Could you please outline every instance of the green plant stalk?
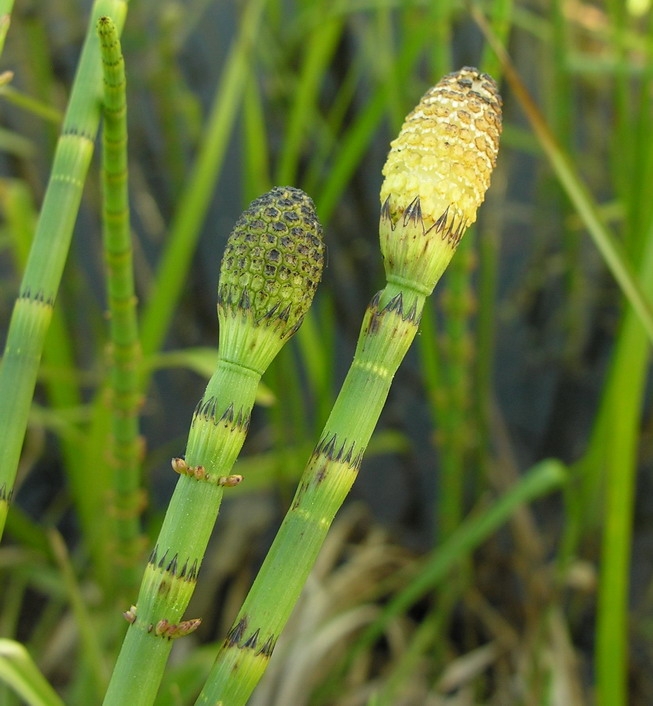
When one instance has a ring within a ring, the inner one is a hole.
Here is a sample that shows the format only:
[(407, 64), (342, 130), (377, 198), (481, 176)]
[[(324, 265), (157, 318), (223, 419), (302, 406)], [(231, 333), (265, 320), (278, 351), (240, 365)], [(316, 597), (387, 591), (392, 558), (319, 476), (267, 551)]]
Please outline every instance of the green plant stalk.
[[(19, 271), (24, 271), (28, 258), (37, 217), (28, 186), (25, 182), (11, 179), (3, 183), (0, 192), (0, 201), (3, 205), (5, 218), (9, 231), (12, 235), (14, 255)], [(52, 311), (52, 317), (46, 338), (43, 354), (44, 365), (59, 371), (72, 371), (74, 367), (74, 358), (67, 323), (61, 309), (57, 308)], [(67, 380), (65, 375), (49, 375), (44, 383), (50, 406), (56, 410), (71, 409), (81, 406), (81, 398), (78, 386), (72, 381), (72, 373)], [(78, 443), (62, 434), (59, 439), (63, 458), (67, 469), (80, 462), (78, 455)]]
[[(489, 448), (491, 432), (490, 428), (491, 402), (493, 395), (492, 379), (495, 366), (495, 351), (497, 296), (499, 270), (498, 261), (502, 214), (495, 205), (502, 202), (501, 192), (506, 188), (505, 176), (498, 185), (494, 179), (494, 208), (486, 209), (483, 227), (483, 237), (477, 240), (479, 261), (477, 294), (478, 304), (476, 334), (476, 369), (474, 373), (474, 380), (478, 429), (477, 434), (478, 458), (477, 473), (479, 478), (486, 474), (489, 456), (485, 451)], [(495, 0), (489, 12), (490, 23), (498, 39), (505, 45), (508, 41), (512, 24), (513, 0)], [(501, 65), (496, 55), (490, 46), (485, 44), (480, 69), (495, 77), (499, 82), (501, 78)]]
[(138, 335), (128, 194), (126, 79), (123, 59), (117, 29), (109, 17), (101, 17), (98, 21), (97, 30), (100, 40), (104, 78), (102, 178), (103, 192), (103, 238), (107, 277), (108, 312), (110, 324), (110, 372), (109, 395), (112, 419), (112, 430), (109, 449), (110, 463), (113, 468), (113, 501), (110, 506), (115, 521), (112, 533), (116, 543), (112, 557), (116, 571), (117, 591), (120, 596), (137, 587), (143, 543), (140, 534), (139, 518), (143, 503), (140, 481), (141, 442), (139, 436), (140, 387), (139, 382), (141, 354)]
[(266, 667), (276, 642), (303, 588), (335, 515), (348, 493), (357, 475), (363, 455), (387, 397), (393, 377), (415, 336), (426, 295), (407, 286), (388, 283), (385, 289), (374, 297), (366, 311), (354, 359), (320, 439), (308, 463), (289, 511), (240, 612), (220, 651), (206, 686), (198, 700), (197, 704), (244, 704)]
[[(620, 340), (619, 355), (626, 355), (634, 367), (619, 366), (616, 384), (626, 382), (631, 394), (611, 394), (610, 399), (616, 402), (610, 429), (611, 440), (607, 447), (605, 475), (606, 504), (602, 548), (601, 576), (598, 599), (596, 665), (597, 681), (597, 703), (603, 706), (617, 706), (628, 702), (627, 676), (629, 659), (628, 625), (632, 527), (634, 510), (634, 495), (642, 395), (646, 373), (646, 364), (650, 346), (635, 315), (630, 311), (624, 332)], [(624, 353), (623, 345), (632, 344), (629, 350)]]
[[(604, 471), (600, 478), (604, 482), (603, 533), (597, 619), (597, 645), (595, 659), (597, 678), (597, 703), (604, 706), (628, 702), (629, 638), (629, 590), (632, 560), (632, 537), (643, 397), (650, 358), (650, 347), (631, 307), (625, 313), (601, 410), (584, 467), (586, 474), (586, 496), (599, 466)], [(615, 54), (618, 60), (615, 89), (617, 93), (616, 132), (614, 142), (614, 171), (620, 199), (626, 208), (625, 238), (632, 262), (639, 263), (639, 280), (647, 295), (653, 299), (653, 286), (650, 275), (653, 264), (653, 219), (649, 194), (653, 182), (651, 145), (647, 135), (649, 120), (648, 98), (652, 80), (651, 67), (645, 66), (634, 92), (626, 40), (627, 18), (619, 4), (609, 3), (610, 14), (615, 24)], [(653, 45), (653, 29), (649, 23), (645, 46), (649, 52)]]
[(441, 298), (445, 330), (440, 340), (441, 351), (439, 358), (441, 366), (440, 375), (448, 382), (435, 393), (437, 414), (436, 421), (436, 436), (440, 459), (438, 505), (438, 538), (448, 537), (460, 523), (465, 514), (464, 497), (466, 474), (472, 443), (477, 437), (474, 412), (470, 407), (473, 403), (471, 375), (474, 363), (474, 353), (469, 320), (474, 308), (474, 295), (470, 285), (470, 270), (473, 263), (472, 247), (474, 239), (468, 236), (460, 246), (460, 252), (450, 268)]
[(179, 477), (155, 546), (148, 561), (136, 604), (135, 618), (129, 627), (104, 700), (106, 705), (129, 703), (138, 706), (153, 703), (174, 641), (162, 629), (174, 625), (180, 635), (190, 631), (194, 623), (181, 620), (193, 593), (202, 559), (218, 514), (225, 487), (217, 481), (219, 476), (228, 474), (243, 444), (260, 377), (258, 372), (221, 360), (193, 417), (185, 457), (188, 468), (201, 467), (213, 477), (212, 482), (186, 475)]
[(260, 377), (289, 338), (295, 333), (310, 305), (321, 274), (324, 248), (312, 201), (296, 188), (278, 187), (254, 202), (238, 221), (228, 241), (221, 268), (218, 293), (220, 340), (218, 365), (193, 416), (184, 459), (173, 459), (173, 468), (181, 475), (173, 494), (160, 533), (145, 570), (136, 605), (124, 614), (130, 624), (103, 703), (143, 706), (154, 702), (173, 640), (195, 630), (200, 620), (181, 620), (192, 596), (203, 557), (219, 510), (225, 486), (237, 485), (241, 478), (229, 474), (245, 439)]
[[(500, 128), (500, 104), (493, 81), (470, 68), (444, 78), (407, 118), (387, 160), (381, 198), (380, 238), (387, 279), (386, 287), (374, 297), (367, 307), (352, 364), (326, 424), (302, 476), (295, 497), (258, 575), (221, 648), (197, 704), (244, 705), (265, 670), (277, 640), (296, 603), (335, 516), (353, 484), (397, 370), (416, 334), (425, 302), (446, 268), (467, 225), (475, 220), (476, 211), (485, 194), (496, 158)], [(467, 107), (471, 120), (484, 125), (486, 132), (468, 131), (458, 123), (457, 105)]]
[[(595, 477), (600, 470), (604, 502), (601, 519), (602, 528), (601, 567), (597, 615), (597, 645), (595, 655), (597, 679), (597, 702), (603, 706), (627, 703), (629, 581), (630, 582), (635, 483), (638, 461), (637, 452), (640, 436), (640, 421), (650, 347), (647, 337), (635, 312), (630, 307), (625, 314), (608, 380), (588, 451), (578, 464), (576, 473), (582, 483), (570, 501), (575, 512), (580, 514), (597, 501)], [(649, 243), (643, 258), (640, 272), (645, 290), (651, 290), (650, 269), (653, 265), (653, 238), (649, 227)], [(565, 539), (568, 555), (576, 548), (573, 536)]]
[(99, 48), (94, 29), (98, 16), (111, 15), (120, 29), (123, 25), (127, 7), (127, 0), (97, 0), (93, 8), (91, 23), (84, 45), (61, 136), (58, 142), (51, 175), (44, 199), (32, 247), (10, 322), (4, 354), (0, 368), (0, 445), (3, 461), (0, 465), (0, 537), (3, 532), (11, 499), (31, 402), (44, 343), (68, 251), (85, 179), (93, 151), (93, 142), (100, 118), (100, 67)]
[(3, 51), (7, 33), (9, 29), (11, 20), (11, 13), (13, 8), (14, 0), (0, 0), (0, 56)]

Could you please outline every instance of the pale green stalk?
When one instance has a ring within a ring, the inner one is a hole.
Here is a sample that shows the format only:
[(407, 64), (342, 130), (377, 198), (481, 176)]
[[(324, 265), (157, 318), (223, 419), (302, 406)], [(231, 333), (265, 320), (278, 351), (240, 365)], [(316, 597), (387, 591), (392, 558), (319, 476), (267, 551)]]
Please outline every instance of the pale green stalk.
[[(228, 57), (200, 145), (193, 169), (186, 180), (186, 187), (179, 199), (178, 207), (166, 237), (165, 250), (157, 267), (156, 279), (150, 290), (141, 315), (140, 336), (143, 357), (147, 360), (161, 348), (180, 294), (188, 281), (188, 271), (206, 212), (215, 191), (215, 186), (237, 115), (244, 85), (249, 74), (253, 50), (267, 0), (250, 0), (244, 8), (238, 34)], [(99, 480), (88, 492), (93, 494), (87, 498), (82, 508), (83, 518), (91, 518), (84, 525), (97, 573), (104, 585), (111, 585), (106, 523), (95, 521), (105, 504), (110, 482), (102, 478), (109, 473), (105, 457), (98, 458), (98, 449), (102, 449), (110, 432), (109, 410), (101, 393), (93, 405), (93, 418), (88, 431), (89, 442), (84, 449), (84, 465), (93, 467)], [(141, 368), (140, 385), (141, 395), (147, 389), (153, 366)]]
[[(3, 184), (1, 199), (3, 203), (5, 219), (14, 244), (14, 255), (20, 271), (23, 272), (28, 259), (37, 217), (30, 191), (26, 183), (19, 180), (10, 180)], [(74, 358), (68, 326), (61, 307), (53, 310), (42, 359), (44, 368), (59, 371), (71, 371), (74, 367)], [(72, 409), (81, 406), (81, 398), (79, 388), (68, 380), (65, 375), (52, 374), (45, 377), (43, 383), (47, 393), (49, 405), (55, 410)], [(60, 440), (61, 452), (66, 468), (80, 467), (79, 450), (79, 440), (77, 433), (61, 433)]]
[(90, 28), (85, 42), (61, 135), (58, 142), (51, 175), (45, 196), (32, 247), (10, 323), (0, 373), (0, 446), (3, 461), (0, 465), (0, 536), (3, 531), (12, 494), (43, 346), (67, 255), (84, 183), (92, 155), (100, 114), (101, 72), (98, 43), (93, 29), (100, 15), (111, 15), (120, 29), (123, 25), (127, 7), (126, 0), (97, 0), (93, 9)]
[[(393, 378), (416, 333), (425, 302), (449, 262), (466, 227), (475, 220), (476, 211), (485, 194), (496, 158), (500, 128), (500, 104), (493, 81), (468, 68), (446, 77), (425, 95), (417, 109), (408, 117), (383, 169), (386, 177), (381, 193), (382, 209), (380, 231), (387, 281), (386, 289), (376, 294), (367, 308), (351, 368), (302, 477), (295, 497), (260, 571), (223, 644), (197, 704), (243, 705), (265, 671), (277, 640), (296, 603), (335, 516), (357, 476), (363, 456), (386, 399)], [(469, 128), (463, 126), (464, 112), (472, 121)], [(458, 114), (456, 105), (466, 107)]]
[(115, 579), (120, 593), (136, 588), (140, 571), (140, 561), (143, 549), (139, 519), (143, 504), (140, 476), (141, 446), (138, 417), (141, 399), (139, 381), (141, 354), (138, 333), (129, 214), (128, 191), (126, 85), (124, 65), (117, 28), (109, 17), (100, 17), (97, 28), (101, 46), (104, 82), (102, 177), (103, 191), (103, 229), (104, 251), (107, 273), (108, 312), (110, 324), (110, 381), (108, 391), (112, 417), (112, 430), (108, 452), (113, 473), (113, 497), (109, 507), (114, 520), (112, 535), (117, 543), (111, 557), (117, 573)]
[(14, 0), (0, 0), (0, 55), (2, 54), (7, 33), (9, 29), (11, 20), (11, 13), (13, 8)]
[(255, 201), (241, 217), (229, 239), (221, 269), (218, 297), (220, 335), (219, 362), (193, 417), (184, 459), (173, 459), (173, 468), (181, 475), (168, 508), (160, 533), (147, 565), (136, 604), (124, 615), (130, 623), (104, 702), (108, 705), (144, 706), (153, 703), (174, 639), (189, 633), (199, 625), (199, 620), (181, 620), (194, 590), (202, 560), (217, 516), (225, 487), (236, 484), (241, 478), (229, 474), (245, 439), (260, 377), (300, 324), (307, 311), (321, 275), (324, 246), (312, 203), (301, 191), (286, 187), (275, 189)]
[(255, 582), (223, 645), (198, 704), (244, 704), (265, 670), (277, 640), (296, 602), (318, 554), (333, 519), (355, 480), (362, 458), (387, 396), (393, 376), (416, 334), (420, 315), (426, 298), (424, 293), (388, 284), (385, 290), (374, 297), (367, 310), (353, 363), (319, 441), (304, 472), (296, 495)]

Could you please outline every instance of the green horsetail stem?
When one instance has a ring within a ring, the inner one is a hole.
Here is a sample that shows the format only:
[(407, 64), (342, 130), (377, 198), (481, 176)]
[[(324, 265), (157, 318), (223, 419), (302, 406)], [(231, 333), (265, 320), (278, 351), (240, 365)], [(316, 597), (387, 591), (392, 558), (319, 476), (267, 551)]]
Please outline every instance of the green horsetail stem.
[(229, 238), (222, 261), (218, 289), (218, 312), (220, 333), (218, 365), (193, 416), (184, 459), (173, 459), (173, 467), (180, 475), (155, 546), (148, 561), (136, 604), (124, 615), (130, 623), (105, 699), (104, 704), (142, 706), (153, 703), (172, 644), (172, 639), (189, 633), (199, 625), (199, 619), (181, 620), (195, 587), (200, 567), (219, 509), (225, 487), (239, 483), (241, 477), (229, 475), (246, 435), (258, 385), (263, 372), (300, 325), (312, 301), (322, 271), (324, 256), (323, 234), (310, 197), (293, 187), (278, 187), (254, 201), (237, 222)]
[(58, 141), (51, 173), (18, 297), (13, 309), (0, 370), (0, 450), (2, 457), (0, 468), (0, 537), (3, 532), (11, 499), (44, 342), (67, 256), (84, 184), (94, 148), (94, 141), (100, 118), (101, 92), (101, 65), (95, 25), (100, 16), (112, 16), (119, 30), (123, 26), (127, 8), (126, 0), (97, 0), (93, 8), (90, 29), (87, 33), (61, 134)]
[(143, 551), (143, 542), (140, 538), (139, 516), (143, 506), (143, 496), (140, 484), (141, 445), (138, 417), (141, 404), (139, 377), (141, 352), (138, 334), (128, 196), (126, 85), (124, 61), (117, 30), (111, 18), (101, 17), (98, 21), (97, 30), (100, 41), (104, 81), (102, 174), (103, 196), (103, 236), (107, 278), (108, 310), (110, 325), (110, 366), (111, 444), (109, 452), (113, 475), (113, 496), (110, 508), (114, 520), (116, 548), (112, 553), (119, 595), (137, 587), (139, 575), (138, 564)]
[(469, 67), (447, 76), (430, 90), (407, 118), (397, 139), (393, 142), (384, 170), (385, 179), (381, 191), (380, 238), (388, 285), (374, 296), (365, 314), (354, 358), (331, 414), (300, 481), (296, 495), (260, 571), (222, 647), (197, 704), (243, 705), (265, 670), (280, 633), (298, 599), (336, 513), (355, 480), (365, 450), (386, 399), (393, 378), (416, 333), (424, 303), (449, 262), (466, 228), (475, 220), (477, 210), (483, 200), (497, 156), (501, 126), (501, 102), (494, 80)]

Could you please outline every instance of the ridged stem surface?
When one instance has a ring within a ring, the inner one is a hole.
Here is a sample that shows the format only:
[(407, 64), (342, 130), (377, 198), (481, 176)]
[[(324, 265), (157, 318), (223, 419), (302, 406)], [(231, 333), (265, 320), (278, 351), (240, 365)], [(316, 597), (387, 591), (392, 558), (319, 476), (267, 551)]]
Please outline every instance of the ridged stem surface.
[(450, 261), (466, 228), (476, 219), (476, 211), (483, 200), (496, 160), (501, 123), (501, 103), (494, 80), (474, 69), (467, 68), (443, 78), (407, 117), (397, 139), (393, 142), (384, 170), (385, 179), (381, 191), (380, 241), (388, 285), (372, 299), (366, 311), (352, 364), (327, 422), (302, 476), (295, 497), (249, 594), (225, 640), (197, 704), (244, 705), (266, 668), (277, 640), (296, 603), (335, 516), (351, 488), (397, 370), (415, 336), (425, 302)]
[(322, 273), (324, 254), (321, 229), (310, 197), (294, 187), (277, 187), (254, 201), (238, 220), (228, 240), (221, 266), (218, 289), (218, 316), (220, 324), (219, 362), (193, 415), (185, 457), (173, 459), (173, 467), (180, 475), (157, 541), (148, 561), (136, 604), (124, 615), (130, 624), (103, 703), (110, 705), (150, 706), (154, 701), (174, 639), (194, 631), (200, 619), (181, 620), (194, 591), (203, 557), (217, 517), (225, 486), (237, 484), (241, 477), (229, 475), (244, 442), (261, 375), (299, 326), (310, 305)]
[(95, 137), (99, 123), (102, 85), (99, 43), (94, 29), (99, 16), (112, 16), (119, 32), (124, 24), (127, 7), (126, 0), (98, 0), (94, 5), (90, 22), (62, 131), (56, 150), (52, 170), (18, 297), (12, 313), (0, 371), (0, 449), (3, 457), (0, 466), (0, 536), (2, 535), (11, 498), (44, 343), (67, 256), (84, 184), (93, 152)]
[(190, 631), (192, 625), (181, 620), (193, 593), (201, 563), (218, 514), (224, 490), (218, 479), (232, 468), (244, 441), (260, 375), (247, 368), (221, 360), (193, 417), (185, 459), (187, 469), (204, 468), (196, 474), (183, 475), (179, 478), (155, 547), (149, 558), (133, 615), (104, 701), (106, 705), (128, 703), (132, 706), (142, 706), (153, 703), (173, 642), (169, 630)]
[(124, 62), (116, 26), (109, 17), (101, 17), (97, 27), (101, 48), (104, 82), (102, 160), (104, 254), (107, 273), (107, 293), (110, 336), (110, 377), (109, 394), (112, 417), (109, 457), (113, 473), (113, 495), (110, 510), (115, 520), (113, 526), (116, 546), (112, 554), (113, 565), (117, 570), (115, 580), (120, 595), (137, 587), (140, 570), (138, 565), (143, 549), (139, 519), (143, 501), (140, 485), (140, 464), (141, 448), (138, 417), (140, 408), (139, 369), (141, 354), (138, 334), (128, 196), (126, 94)]
[(244, 704), (265, 670), (279, 635), (288, 619), (314, 563), (337, 511), (347, 495), (357, 475), (363, 455), (387, 397), (394, 376), (416, 333), (425, 295), (405, 286), (388, 285), (385, 290), (375, 296), (367, 309), (353, 362), (319, 441), (306, 467), (290, 509), (240, 612), (220, 651), (206, 686), (198, 700), (197, 704)]

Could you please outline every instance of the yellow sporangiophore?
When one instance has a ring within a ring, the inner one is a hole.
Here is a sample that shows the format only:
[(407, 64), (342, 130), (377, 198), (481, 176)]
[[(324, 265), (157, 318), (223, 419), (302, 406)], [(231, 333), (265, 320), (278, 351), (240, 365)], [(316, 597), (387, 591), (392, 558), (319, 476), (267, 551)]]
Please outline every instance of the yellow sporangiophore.
[(459, 71), (449, 74), (427, 92), (406, 119), (398, 136), (392, 143), (383, 171), (384, 179), (380, 195), (382, 205), (380, 230), (381, 246), (388, 278), (413, 282), (429, 294), (452, 256), (464, 232), (476, 219), (476, 211), (484, 199), (497, 158), (501, 128), (501, 101), (496, 83), (490, 76), (470, 67), (464, 67)]

